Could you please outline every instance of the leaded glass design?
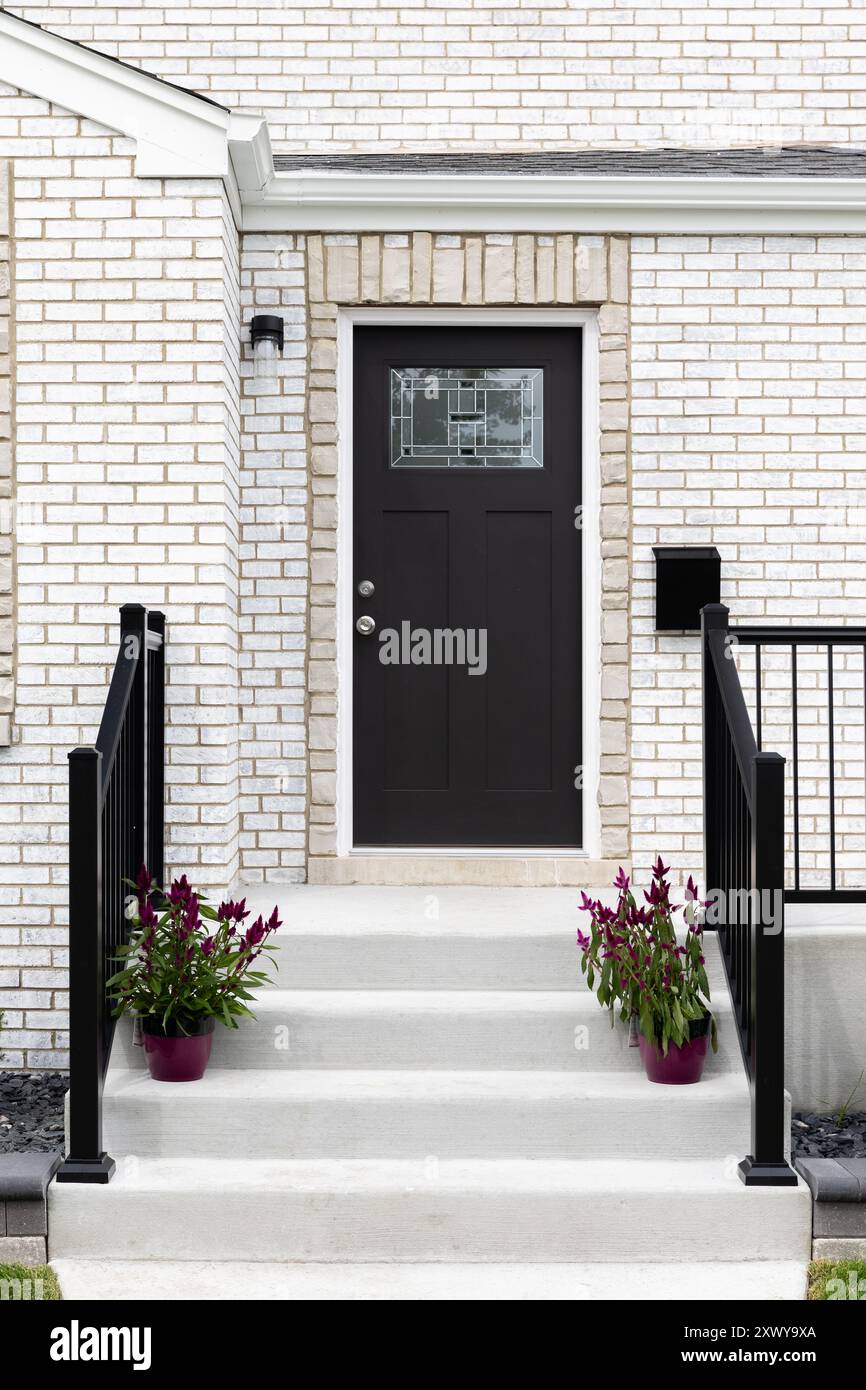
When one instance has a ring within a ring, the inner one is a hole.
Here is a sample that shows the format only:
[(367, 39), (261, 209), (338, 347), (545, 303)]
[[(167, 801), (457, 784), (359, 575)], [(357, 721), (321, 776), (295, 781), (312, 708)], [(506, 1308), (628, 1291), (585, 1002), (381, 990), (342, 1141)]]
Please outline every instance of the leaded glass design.
[(391, 369), (391, 467), (396, 468), (543, 468), (543, 369), (511, 367), (404, 367)]

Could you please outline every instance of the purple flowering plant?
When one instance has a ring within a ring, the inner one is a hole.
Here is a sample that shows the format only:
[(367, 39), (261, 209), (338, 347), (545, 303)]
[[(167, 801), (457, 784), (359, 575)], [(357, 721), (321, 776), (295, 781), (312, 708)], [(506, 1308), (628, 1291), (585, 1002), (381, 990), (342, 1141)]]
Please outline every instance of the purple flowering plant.
[(126, 964), (106, 982), (115, 1002), (114, 1015), (154, 1016), (164, 1028), (171, 1022), (182, 1030), (210, 1016), (235, 1029), (241, 1016), (254, 1017), (246, 1003), (253, 998), (252, 990), (268, 983), (268, 976), (255, 962), (270, 964), (271, 937), (281, 924), (276, 906), (267, 921), (261, 915), (249, 925), (244, 925), (251, 914), (244, 900), (222, 902), (216, 909), (208, 904), (204, 895), (195, 893), (185, 875), (173, 881), (168, 892), (158, 888), (143, 864), (134, 882), (126, 881), (134, 891), (127, 899), (126, 914), (133, 924), (130, 941), (115, 953)]
[[(672, 904), (668, 870), (659, 857), (652, 869), (651, 887), (643, 892), (644, 904), (638, 906), (629, 878), (621, 867), (613, 884), (619, 893), (615, 908), (582, 894), (581, 910), (589, 914), (589, 933), (578, 930), (577, 941), (581, 956), (581, 971), (614, 1025), (617, 1007), (622, 1021), (637, 1020), (642, 1035), (666, 1054), (671, 1043), (680, 1046), (690, 1039), (690, 1022), (709, 1017), (712, 1048), (717, 1051), (717, 1026), (709, 1008), (710, 994), (703, 951), (701, 911), (708, 904), (699, 900), (695, 881), (689, 876), (684, 904)], [(675, 917), (679, 912), (685, 931), (678, 940)]]

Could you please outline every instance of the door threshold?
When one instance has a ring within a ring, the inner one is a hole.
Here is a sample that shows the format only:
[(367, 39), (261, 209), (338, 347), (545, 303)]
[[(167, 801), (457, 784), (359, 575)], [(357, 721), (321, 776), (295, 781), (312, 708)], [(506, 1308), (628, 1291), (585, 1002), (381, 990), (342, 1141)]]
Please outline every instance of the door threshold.
[(538, 887), (561, 886), (590, 888), (608, 885), (618, 870), (618, 861), (591, 858), (585, 851), (474, 851), (468, 850), (428, 852), (423, 850), (368, 851), (358, 848), (344, 855), (312, 855), (308, 861), (308, 883), (331, 885), (354, 884), (406, 886), (441, 886)]
[(356, 846), (347, 852), (351, 856), (375, 856), (379, 857), (398, 856), (466, 858), (495, 858), (499, 857), (514, 858), (542, 857), (565, 858), (590, 858), (587, 850), (570, 847), (511, 847), (485, 846), (475, 847), (403, 846), (397, 847), (367, 846)]

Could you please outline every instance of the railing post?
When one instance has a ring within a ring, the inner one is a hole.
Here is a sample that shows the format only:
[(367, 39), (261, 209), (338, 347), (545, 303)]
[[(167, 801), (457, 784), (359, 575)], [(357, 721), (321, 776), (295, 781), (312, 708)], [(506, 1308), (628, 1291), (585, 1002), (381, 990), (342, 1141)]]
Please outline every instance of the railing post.
[(133, 877), (146, 859), (148, 843), (147, 758), (148, 744), (148, 708), (147, 611), (141, 604), (128, 604), (120, 607), (121, 650), (126, 659), (138, 661), (129, 704), (130, 731), (133, 756), (130, 764), (132, 821), (131, 828), (131, 861), (129, 869)]
[(751, 846), (753, 898), (751, 937), (751, 986), (750, 1015), (752, 1151), (739, 1165), (740, 1178), (748, 1185), (797, 1185), (797, 1177), (785, 1158), (785, 1112), (784, 1083), (785, 1033), (784, 989), (784, 757), (774, 752), (757, 753), (753, 762), (753, 805)]
[(70, 1118), (69, 1153), (55, 1176), (58, 1182), (108, 1183), (116, 1164), (102, 1149), (102, 1068), (103, 1024), (106, 1007), (103, 930), (102, 855), (101, 755), (95, 748), (78, 748), (69, 753), (69, 809), (70, 1057)]
[(721, 833), (717, 811), (718, 770), (716, 766), (717, 722), (721, 716), (716, 678), (709, 646), (709, 633), (715, 631), (728, 631), (729, 608), (720, 604), (711, 604), (701, 609), (703, 716), (703, 813), (705, 882), (708, 894), (722, 888), (720, 855)]
[(148, 824), (147, 864), (153, 878), (160, 887), (164, 881), (164, 770), (165, 748), (165, 645), (166, 631), (165, 616), (162, 612), (152, 611), (148, 613), (148, 629), (159, 641), (152, 652), (148, 680), (148, 727), (149, 731), (147, 773)]

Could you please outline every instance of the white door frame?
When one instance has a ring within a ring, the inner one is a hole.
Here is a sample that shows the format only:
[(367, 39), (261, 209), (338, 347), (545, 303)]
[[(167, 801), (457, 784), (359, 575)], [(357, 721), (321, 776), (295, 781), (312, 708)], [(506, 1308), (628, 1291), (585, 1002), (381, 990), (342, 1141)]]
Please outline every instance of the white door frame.
[[(398, 307), (340, 307), (337, 319), (337, 432), (338, 436), (337, 617), (337, 855), (398, 854), (487, 857), (566, 856), (600, 858), (600, 820), (598, 799), (601, 693), (601, 579), (599, 393), (599, 340), (597, 310), (576, 308), (478, 308)], [(354, 654), (353, 483), (353, 337), (355, 324), (434, 326), (578, 326), (582, 328), (582, 573), (582, 648), (583, 848), (405, 847), (369, 848), (353, 844), (353, 661)]]

